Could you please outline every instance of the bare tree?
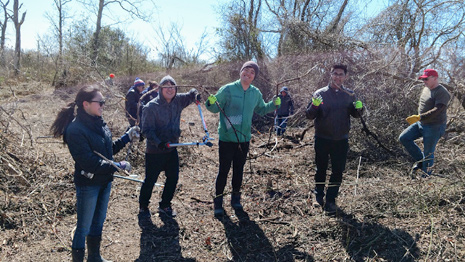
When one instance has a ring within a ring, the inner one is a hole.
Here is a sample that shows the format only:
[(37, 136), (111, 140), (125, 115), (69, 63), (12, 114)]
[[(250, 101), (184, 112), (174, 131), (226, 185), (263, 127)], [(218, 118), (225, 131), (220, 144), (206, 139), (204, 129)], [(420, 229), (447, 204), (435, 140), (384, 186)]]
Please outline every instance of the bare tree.
[(7, 24), (9, 17), (7, 7), (9, 3), (9, 0), (4, 3), (4, 2), (0, 0), (0, 4), (2, 7), (4, 14), (4, 18), (2, 22), (0, 22), (1, 31), (0, 42), (0, 53), (1, 51), (0, 58), (0, 65), (5, 66), (5, 56), (4, 52), (6, 36)]
[[(65, 21), (68, 17), (65, 9), (65, 5), (71, 2), (71, 0), (54, 0), (54, 4), (56, 9), (56, 18), (53, 14), (45, 13), (54, 28), (54, 32), (58, 41), (59, 48), (58, 52), (58, 56), (56, 60), (56, 69), (52, 85), (56, 85), (58, 81), (61, 86), (65, 84), (66, 71), (64, 67), (63, 54), (64, 39), (63, 38), (63, 29)], [(60, 73), (62, 79), (57, 80)]]
[(208, 40), (206, 31), (203, 32), (195, 48), (189, 49), (186, 45), (184, 38), (181, 33), (182, 27), (178, 24), (172, 23), (169, 28), (165, 29), (160, 25), (155, 30), (158, 40), (155, 47), (161, 60), (163, 67), (170, 69), (184, 65), (200, 63), (200, 56), (205, 53)]
[(14, 0), (13, 9), (13, 14), (12, 18), (11, 18), (14, 23), (15, 27), (15, 54), (14, 59), (15, 75), (19, 75), (20, 69), (21, 47), (21, 32), (20, 30), (26, 16), (26, 12), (25, 11), (22, 15), (20, 20), (19, 15), (19, 10), (21, 9), (22, 5), (23, 4), (19, 4), (19, 0)]
[(261, 12), (262, 0), (234, 0), (227, 4), (222, 12), (225, 20), (224, 22), (224, 26), (219, 30), (222, 37), (221, 44), (225, 55), (230, 59), (241, 59), (241, 60), (254, 58), (261, 61), (266, 55), (263, 47), (262, 36), (259, 27)]
[(118, 4), (120, 8), (129, 13), (131, 17), (134, 17), (141, 20), (146, 21), (148, 17), (142, 10), (150, 10), (144, 2), (153, 2), (148, 0), (136, 0), (138, 1), (130, 0), (98, 0), (98, 6), (95, 6), (95, 1), (89, 0), (80, 0), (80, 2), (89, 7), (95, 7), (97, 16), (96, 22), (96, 26), (95, 31), (93, 37), (91, 59), (92, 63), (96, 63), (98, 55), (100, 46), (100, 34), (102, 27), (102, 20), (104, 12), (104, 9), (107, 9), (109, 5)]
[(446, 1), (440, 0), (398, 0), (392, 4), (369, 23), (365, 28), (368, 33), (367, 38), (372, 43), (381, 43), (384, 45), (389, 44), (398, 48), (401, 58), (400, 64), (404, 67), (401, 70), (405, 77), (412, 77), (422, 69), (428, 66), (435, 65), (439, 62), (439, 58), (447, 46), (462, 37), (465, 29), (465, 3), (461, 0), (450, 0)]
[(266, 27), (261, 31), (278, 34), (277, 47), (277, 52), (278, 56), (291, 53), (308, 53), (314, 50), (334, 50), (346, 48), (354, 46), (361, 46), (360, 42), (346, 36), (344, 30), (351, 17), (351, 13), (348, 10), (348, 0), (327, 1), (323, 0), (312, 1), (308, 0), (294, 0), (290, 1), (276, 0), (264, 0), (271, 15)]

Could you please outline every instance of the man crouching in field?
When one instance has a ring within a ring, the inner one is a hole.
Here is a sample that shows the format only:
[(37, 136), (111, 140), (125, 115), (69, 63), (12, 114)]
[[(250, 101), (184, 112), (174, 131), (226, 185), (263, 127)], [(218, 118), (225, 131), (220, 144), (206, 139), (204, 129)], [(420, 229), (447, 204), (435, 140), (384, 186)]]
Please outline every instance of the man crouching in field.
[[(361, 101), (356, 101), (354, 92), (344, 87), (343, 84), (347, 77), (347, 65), (336, 64), (332, 68), (330, 81), (329, 85), (317, 90), (313, 95), (312, 100), (306, 110), (306, 117), (309, 119), (314, 119), (315, 133), (315, 140), (314, 144), (315, 152), (315, 160), (317, 169), (315, 176), (315, 193), (318, 204), (321, 205), (328, 214), (334, 215), (338, 209), (335, 200), (338, 194), (339, 188), (342, 182), (342, 174), (345, 169), (347, 154), (349, 148), (348, 141), (348, 135), (350, 128), (350, 116), (357, 118), (363, 114), (364, 109)], [(326, 178), (326, 171), (328, 167), (329, 158), (331, 158), (332, 170), (326, 194), (326, 200), (324, 202)]]
[[(406, 120), (410, 125), (400, 134), (399, 139), (405, 148), (415, 161), (413, 170), (422, 169), (424, 178), (431, 174), (431, 170), (434, 160), (434, 153), (437, 142), (445, 132), (447, 117), (447, 106), (451, 98), (450, 94), (443, 86), (439, 84), (438, 75), (437, 71), (430, 69), (426, 69), (423, 74), (418, 78), (424, 81), (425, 86), (422, 91), (419, 102), (418, 111), (418, 115), (413, 115), (406, 118)], [(414, 141), (423, 136), (424, 152), (417, 146)]]

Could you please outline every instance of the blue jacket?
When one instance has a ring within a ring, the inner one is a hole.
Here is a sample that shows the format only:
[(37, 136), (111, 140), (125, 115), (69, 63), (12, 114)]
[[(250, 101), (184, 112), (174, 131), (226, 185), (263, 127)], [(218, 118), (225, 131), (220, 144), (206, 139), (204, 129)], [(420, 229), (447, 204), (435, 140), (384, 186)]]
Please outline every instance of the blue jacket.
[[(113, 174), (116, 170), (116, 168), (96, 154), (95, 155), (94, 151), (98, 152), (110, 160), (113, 160), (113, 155), (120, 151), (130, 140), (128, 135), (126, 134), (116, 141), (112, 142), (112, 135), (110, 130), (102, 117), (91, 116), (81, 109), (79, 109), (75, 118), (67, 127), (64, 134), (64, 139), (75, 162), (74, 183), (79, 186), (94, 185), (103, 185), (113, 180)], [(81, 174), (82, 170), (89, 173), (93, 173), (94, 177), (90, 179)]]
[(136, 87), (132, 86), (128, 91), (126, 95), (125, 110), (127, 111), (126, 114), (128, 120), (131, 126), (134, 126), (136, 121), (131, 118), (130, 116), (137, 120), (137, 106), (142, 95), (138, 90)]
[(147, 105), (150, 101), (158, 96), (158, 92), (154, 91), (147, 95), (145, 95), (147, 93), (153, 90), (153, 88), (148, 87), (142, 91), (141, 96), (145, 96), (141, 101), (142, 106)]

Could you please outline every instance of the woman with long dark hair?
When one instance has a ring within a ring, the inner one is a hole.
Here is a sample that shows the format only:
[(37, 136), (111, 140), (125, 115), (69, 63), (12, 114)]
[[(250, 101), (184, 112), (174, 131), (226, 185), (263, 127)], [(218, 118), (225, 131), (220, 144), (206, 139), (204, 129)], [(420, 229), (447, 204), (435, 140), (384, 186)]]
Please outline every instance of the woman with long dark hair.
[[(113, 173), (117, 170), (116, 166), (124, 170), (130, 170), (131, 166), (127, 161), (113, 162), (113, 155), (120, 151), (124, 146), (134, 138), (139, 136), (139, 127), (134, 127), (130, 129), (119, 139), (112, 141), (112, 134), (102, 117), (105, 101), (98, 87), (94, 86), (85, 86), (79, 90), (74, 101), (70, 103), (58, 113), (57, 117), (51, 127), (54, 137), (63, 136), (63, 141), (68, 147), (75, 162), (74, 182), (76, 187), (77, 209), (77, 224), (72, 243), (72, 261), (84, 261), (86, 237), (88, 252), (88, 261), (107, 261), (100, 256), (100, 245), (103, 226), (106, 216), (113, 177)], [(104, 159), (94, 152), (100, 153), (108, 160)]]

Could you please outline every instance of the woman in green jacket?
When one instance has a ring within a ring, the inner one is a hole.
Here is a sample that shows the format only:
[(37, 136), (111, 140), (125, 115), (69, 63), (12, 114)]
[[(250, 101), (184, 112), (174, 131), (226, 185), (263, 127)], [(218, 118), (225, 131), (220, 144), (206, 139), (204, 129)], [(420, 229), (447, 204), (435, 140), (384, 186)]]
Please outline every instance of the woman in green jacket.
[(240, 202), (241, 193), (240, 192), (243, 176), (243, 169), (249, 149), (249, 142), (251, 138), (251, 129), (253, 113), (264, 115), (273, 111), (280, 106), (280, 99), (275, 97), (273, 101), (265, 103), (262, 94), (259, 89), (251, 84), (259, 72), (259, 67), (254, 61), (247, 61), (242, 67), (240, 71), (240, 79), (234, 82), (228, 84), (220, 88), (216, 95), (210, 95), (205, 103), (206, 107), (210, 112), (217, 113), (221, 111), (218, 130), (219, 134), (219, 171), (216, 180), (216, 195), (214, 199), (214, 212), (215, 216), (220, 216), (224, 215), (223, 202), (223, 196), (228, 174), (232, 163), (233, 167), (231, 205), (235, 210), (240, 210), (243, 208)]

